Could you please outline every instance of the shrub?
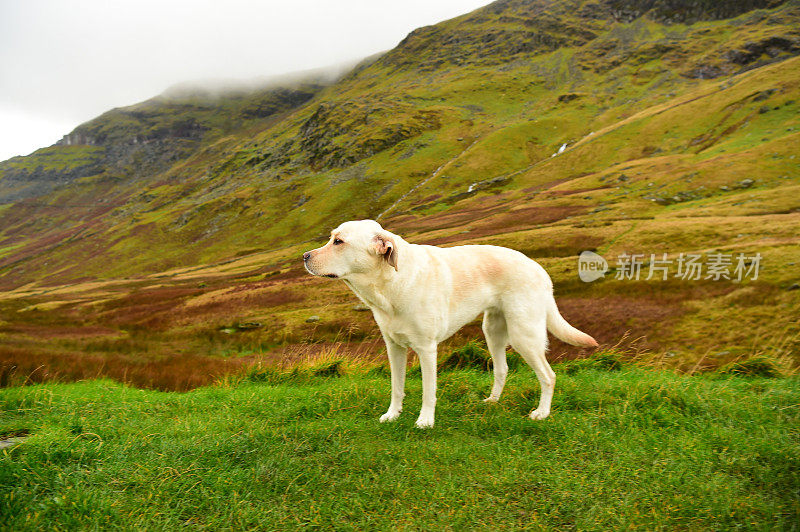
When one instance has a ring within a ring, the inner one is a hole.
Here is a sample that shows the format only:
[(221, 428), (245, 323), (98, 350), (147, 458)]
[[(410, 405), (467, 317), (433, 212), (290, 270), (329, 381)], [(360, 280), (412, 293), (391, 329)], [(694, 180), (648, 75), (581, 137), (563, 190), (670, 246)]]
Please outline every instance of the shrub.
[(526, 367), (527, 365), (520, 354), (513, 350), (509, 350), (507, 354), (507, 364), (510, 371), (515, 371), (521, 367)]
[(373, 367), (368, 370), (367, 373), (368, 375), (383, 376), (390, 376), (391, 372), (388, 364), (383, 363)]
[(343, 361), (339, 359), (340, 360), (325, 361), (311, 368), (311, 372), (314, 376), (323, 377), (338, 377), (343, 375), (343, 366), (342, 368)]
[(782, 376), (782, 372), (778, 362), (769, 357), (759, 355), (743, 360), (734, 361), (719, 368), (718, 372), (725, 375), (732, 375), (750, 377), (778, 378)]
[(569, 361), (563, 364), (563, 369), (566, 374), (572, 375), (582, 370), (591, 369), (602, 371), (619, 371), (624, 366), (623, 353), (614, 350), (599, 352), (587, 358)]
[(595, 368), (607, 371), (617, 371), (621, 369), (623, 365), (622, 354), (616, 351), (599, 352), (590, 359), (593, 360)]
[(273, 367), (265, 367), (258, 365), (248, 369), (246, 376), (248, 381), (260, 383), (276, 383), (281, 381), (281, 375), (278, 369)]
[(485, 371), (490, 370), (491, 360), (485, 347), (480, 342), (472, 341), (463, 346), (452, 351), (439, 365), (439, 371), (444, 371), (456, 369), (466, 369), (470, 368)]

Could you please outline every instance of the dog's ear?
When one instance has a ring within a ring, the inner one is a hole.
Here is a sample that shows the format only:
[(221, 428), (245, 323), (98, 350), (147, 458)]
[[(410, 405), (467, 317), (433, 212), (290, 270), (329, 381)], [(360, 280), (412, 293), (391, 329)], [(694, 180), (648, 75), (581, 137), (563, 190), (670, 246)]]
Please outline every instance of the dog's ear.
[(397, 252), (394, 240), (391, 234), (387, 233), (381, 233), (374, 237), (375, 248), (377, 253), (382, 256), (383, 256), (387, 263), (397, 271), (398, 268), (397, 263)]

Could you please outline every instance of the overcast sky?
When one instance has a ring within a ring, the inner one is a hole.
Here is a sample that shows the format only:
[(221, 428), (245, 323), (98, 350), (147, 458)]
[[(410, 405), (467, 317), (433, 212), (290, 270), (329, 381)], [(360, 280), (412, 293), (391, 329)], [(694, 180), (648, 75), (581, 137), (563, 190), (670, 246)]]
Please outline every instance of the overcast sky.
[(248, 79), (346, 63), (391, 48), (415, 28), (451, 18), (488, 4), (490, 0), (217, 0), (147, 0), (125, 1), (103, 0), (0, 0), (0, 161), (50, 145), (77, 126), (111, 108), (132, 104), (155, 96), (174, 84), (205, 79)]

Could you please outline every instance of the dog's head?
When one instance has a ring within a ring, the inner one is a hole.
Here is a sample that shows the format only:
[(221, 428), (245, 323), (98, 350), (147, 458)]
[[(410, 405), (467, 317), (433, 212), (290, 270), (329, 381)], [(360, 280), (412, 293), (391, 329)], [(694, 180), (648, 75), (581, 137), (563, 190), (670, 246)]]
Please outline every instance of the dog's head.
[(372, 220), (347, 221), (331, 232), (330, 239), (326, 245), (303, 254), (304, 264), (308, 272), (314, 275), (333, 278), (344, 278), (356, 274), (365, 274), (398, 269), (398, 249), (399, 237), (383, 229), (380, 224)]

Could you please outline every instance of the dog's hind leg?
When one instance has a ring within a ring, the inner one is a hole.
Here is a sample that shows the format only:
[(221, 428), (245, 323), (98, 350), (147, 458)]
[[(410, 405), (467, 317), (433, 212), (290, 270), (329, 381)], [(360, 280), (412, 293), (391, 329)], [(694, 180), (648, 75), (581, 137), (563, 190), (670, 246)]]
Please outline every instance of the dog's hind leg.
[(543, 315), (535, 319), (522, 322), (518, 320), (508, 322), (511, 344), (514, 348), (534, 370), (536, 374), (541, 387), (541, 395), (538, 407), (530, 413), (530, 418), (535, 420), (544, 419), (549, 415), (555, 384), (555, 374), (547, 361), (545, 356), (547, 345), (546, 320)]
[(385, 342), (390, 365), (392, 392), (390, 405), (388, 411), (378, 419), (381, 423), (395, 420), (401, 413), (403, 403), (407, 361), (407, 349), (397, 344), (388, 338), (384, 337)]
[(488, 348), (492, 358), (493, 365), (494, 381), (491, 393), (484, 401), (487, 402), (497, 402), (501, 396), (506, 380), (508, 369), (506, 355), (506, 348), (508, 344), (508, 335), (505, 317), (501, 311), (489, 309), (484, 314), (482, 328), (485, 336)]

